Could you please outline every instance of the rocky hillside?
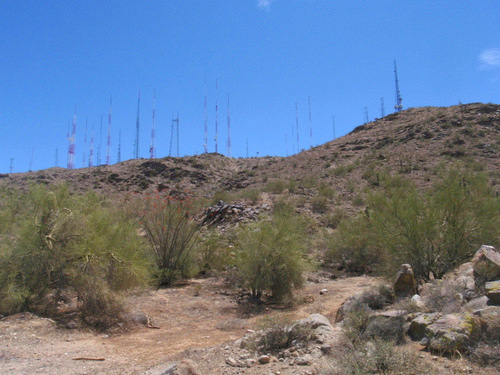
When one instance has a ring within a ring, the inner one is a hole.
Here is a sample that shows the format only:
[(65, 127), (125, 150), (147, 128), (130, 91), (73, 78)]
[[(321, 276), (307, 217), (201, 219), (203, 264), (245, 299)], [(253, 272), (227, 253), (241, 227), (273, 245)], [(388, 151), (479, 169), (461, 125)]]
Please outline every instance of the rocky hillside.
[(71, 170), (52, 168), (35, 172), (0, 175), (0, 185), (26, 188), (31, 181), (49, 184), (65, 181), (76, 191), (94, 190), (108, 194), (167, 189), (173, 194), (187, 190), (201, 196), (211, 197), (218, 192), (233, 192), (233, 199), (251, 196), (250, 191), (267, 192), (271, 200), (283, 193), (288, 193), (298, 199), (298, 205), (310, 209), (313, 196), (324, 195), (328, 207), (342, 207), (348, 210), (363, 206), (363, 195), (369, 189), (377, 187), (379, 174), (385, 171), (401, 174), (410, 178), (420, 187), (431, 184), (439, 168), (459, 162), (477, 171), (485, 171), (496, 191), (500, 192), (500, 105), (474, 103), (443, 108), (437, 107), (412, 108), (357, 127), (348, 135), (289, 157), (268, 157), (241, 159), (227, 158), (218, 154), (205, 154), (192, 157), (130, 160), (113, 165)]

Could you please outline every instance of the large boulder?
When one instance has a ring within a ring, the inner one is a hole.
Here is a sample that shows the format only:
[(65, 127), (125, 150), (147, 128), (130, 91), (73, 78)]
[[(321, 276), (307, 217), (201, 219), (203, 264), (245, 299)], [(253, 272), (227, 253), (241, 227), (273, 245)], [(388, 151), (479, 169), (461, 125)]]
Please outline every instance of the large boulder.
[(483, 309), (478, 310), (474, 313), (478, 318), (481, 326), (482, 336), (485, 341), (490, 342), (500, 342), (500, 306), (489, 306)]
[(473, 264), (475, 279), (481, 282), (485, 282), (500, 279), (500, 255), (495, 248), (491, 246), (483, 245), (476, 253), (471, 261)]
[(414, 340), (421, 340), (425, 337), (426, 329), (427, 327), (439, 319), (442, 315), (439, 313), (432, 313), (430, 314), (426, 313), (424, 314), (420, 314), (412, 320), (410, 324), (408, 333), (410, 337)]
[(397, 297), (400, 298), (410, 297), (417, 293), (417, 285), (411, 265), (407, 264), (402, 264), (396, 278), (394, 286), (394, 291)]
[(444, 315), (434, 322), (426, 327), (425, 332), (425, 336), (421, 341), (428, 349), (442, 353), (468, 352), (471, 348), (473, 344), (479, 340), (481, 336), (481, 330), (479, 321), (474, 315), (467, 313), (462, 314), (450, 314)]
[(500, 305), (500, 280), (496, 280), (498, 281), (493, 281), (485, 283), (485, 289), (486, 295), (489, 300), (490, 303), (494, 305)]

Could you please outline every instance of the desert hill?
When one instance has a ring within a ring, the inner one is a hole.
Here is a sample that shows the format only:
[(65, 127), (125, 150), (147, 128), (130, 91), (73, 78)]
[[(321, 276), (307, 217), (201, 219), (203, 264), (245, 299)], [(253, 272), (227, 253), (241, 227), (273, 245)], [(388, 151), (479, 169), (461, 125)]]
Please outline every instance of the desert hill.
[(200, 196), (210, 197), (225, 192), (227, 199), (235, 199), (251, 195), (250, 191), (266, 191), (275, 195), (285, 192), (302, 199), (300, 205), (309, 208), (312, 196), (325, 195), (327, 206), (342, 206), (349, 210), (363, 205), (363, 193), (378, 185), (378, 174), (384, 171), (401, 174), (411, 179), (421, 188), (431, 184), (438, 169), (458, 162), (474, 170), (486, 172), (494, 189), (500, 192), (500, 105), (473, 103), (448, 107), (433, 107), (411, 108), (359, 126), (347, 135), (289, 157), (228, 158), (218, 154), (206, 154), (178, 158), (144, 159), (129, 160), (113, 165), (71, 170), (54, 168), (32, 172), (0, 175), (0, 184), (24, 189), (32, 182), (51, 184), (64, 181), (75, 191), (93, 190), (109, 195), (167, 189), (173, 195), (188, 191)]

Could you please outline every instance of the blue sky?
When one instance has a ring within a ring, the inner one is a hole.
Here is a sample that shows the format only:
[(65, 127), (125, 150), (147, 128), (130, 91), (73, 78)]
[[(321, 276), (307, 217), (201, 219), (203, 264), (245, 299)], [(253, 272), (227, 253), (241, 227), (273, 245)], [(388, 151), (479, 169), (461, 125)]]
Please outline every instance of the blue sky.
[[(215, 152), (215, 106), (218, 101), (218, 152), (227, 155), (227, 100), (230, 96), (232, 157), (245, 157), (247, 140), (249, 156), (287, 155), (333, 139), (333, 115), (336, 137), (341, 136), (365, 121), (365, 106), (370, 120), (381, 116), (381, 97), (384, 101), (385, 115), (394, 111), (395, 91), (393, 60), (397, 60), (400, 89), (404, 107), (445, 106), (471, 102), (500, 102), (500, 0), (411, 1), (311, 0), (52, 0), (1, 0), (0, 5), (0, 173), (9, 172), (12, 163), (13, 172), (44, 169), (55, 165), (58, 149), (58, 166), (66, 168), (68, 151), (67, 131), (76, 107), (77, 122), (74, 165), (78, 168), (88, 164), (91, 134), (94, 130), (94, 166), (100, 142), (101, 163), (106, 161), (107, 119), (110, 99), (112, 95), (111, 163), (117, 162), (118, 140), (121, 131), (121, 160), (133, 158), (138, 95), (141, 91), (139, 156), (149, 158), (154, 89), (156, 93), (156, 152), (158, 157), (168, 156), (170, 150), (172, 117), (179, 115), (181, 157), (204, 152), (204, 99), (207, 98), (208, 152)], [(300, 142), (296, 138), (296, 103), (298, 112)], [(102, 139), (99, 143), (101, 115), (103, 119)], [(311, 104), (311, 122), (308, 109), (309, 97)]]

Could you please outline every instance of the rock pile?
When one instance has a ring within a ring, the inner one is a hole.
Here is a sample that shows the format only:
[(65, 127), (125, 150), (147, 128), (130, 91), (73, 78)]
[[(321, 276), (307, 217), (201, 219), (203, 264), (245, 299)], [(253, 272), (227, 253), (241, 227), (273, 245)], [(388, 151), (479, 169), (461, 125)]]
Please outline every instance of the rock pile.
[(262, 212), (270, 209), (269, 205), (264, 204), (255, 208), (242, 204), (236, 203), (232, 204), (226, 203), (221, 200), (216, 204), (206, 209), (202, 218), (202, 225), (212, 226), (215, 225), (220, 226), (226, 224), (235, 224), (241, 222), (254, 221), (258, 220), (258, 215)]

